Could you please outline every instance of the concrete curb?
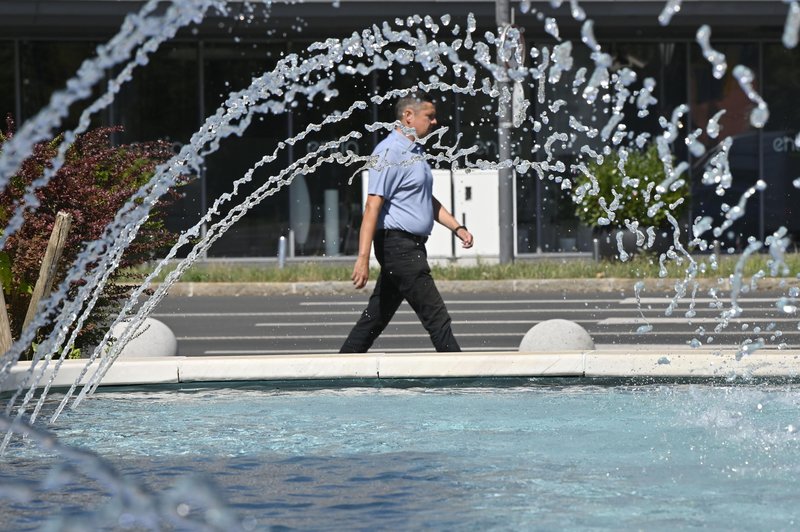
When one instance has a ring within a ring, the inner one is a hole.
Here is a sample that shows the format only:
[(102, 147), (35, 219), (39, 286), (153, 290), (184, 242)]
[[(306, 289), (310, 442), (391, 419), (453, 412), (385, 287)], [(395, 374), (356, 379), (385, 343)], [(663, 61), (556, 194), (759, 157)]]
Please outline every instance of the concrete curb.
[[(505, 352), (419, 353), (390, 354), (376, 353), (350, 355), (330, 354), (276, 355), (272, 356), (160, 357), (141, 359), (119, 359), (111, 368), (102, 382), (102, 386), (211, 382), (358, 379), (492, 378), (513, 377), (638, 378), (729, 378), (734, 377), (797, 378), (800, 373), (800, 350), (762, 350), (737, 360), (735, 348), (722, 349), (650, 348), (534, 353)], [(86, 364), (84, 360), (66, 360), (51, 385), (57, 389), (71, 386)], [(12, 368), (10, 375), (0, 387), (1, 392), (15, 390), (30, 370), (30, 365), (23, 362)], [(52, 363), (39, 383), (44, 384), (52, 377)], [(95, 363), (81, 381), (86, 383), (97, 367)]]
[[(534, 279), (457, 281), (437, 280), (436, 285), (442, 293), (518, 293), (541, 292), (596, 293), (603, 292), (632, 291), (635, 284), (641, 280), (646, 291), (671, 291), (679, 280), (670, 278), (660, 279), (600, 278), (596, 279)], [(256, 296), (283, 295), (334, 295), (358, 293), (349, 281), (328, 281), (324, 282), (229, 283), (223, 282), (202, 283), (186, 282), (174, 284), (169, 290), (169, 294), (175, 296)], [(782, 288), (797, 279), (791, 278), (767, 278), (758, 281), (757, 288), (764, 290)], [(721, 282), (716, 279), (697, 279), (701, 290), (715, 287), (722, 290), (730, 290), (730, 283), (726, 280)], [(365, 289), (371, 291), (375, 283), (371, 281)]]

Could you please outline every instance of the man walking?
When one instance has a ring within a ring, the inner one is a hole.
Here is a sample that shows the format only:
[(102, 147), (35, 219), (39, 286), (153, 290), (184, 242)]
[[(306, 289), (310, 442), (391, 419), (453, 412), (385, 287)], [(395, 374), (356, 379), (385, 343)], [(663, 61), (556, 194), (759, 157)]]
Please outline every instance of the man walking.
[(365, 353), (388, 324), (403, 299), (407, 300), (429, 334), (435, 348), (440, 352), (461, 350), (451, 330), (451, 319), (431, 275), (425, 244), (435, 221), (450, 229), (461, 240), (464, 248), (473, 247), (473, 236), (432, 194), (433, 175), (420, 145), (415, 141), (428, 135), (436, 124), (436, 110), (431, 98), (422, 93), (414, 93), (399, 100), (396, 105), (396, 114), (400, 126), (389, 134), (374, 150), (379, 159), (377, 167), (369, 171), (368, 195), (359, 235), (359, 252), (351, 277), (357, 290), (368, 282), (370, 250), (374, 242), (375, 254), (381, 268), (374, 290), (365, 309), (341, 348), (342, 353)]

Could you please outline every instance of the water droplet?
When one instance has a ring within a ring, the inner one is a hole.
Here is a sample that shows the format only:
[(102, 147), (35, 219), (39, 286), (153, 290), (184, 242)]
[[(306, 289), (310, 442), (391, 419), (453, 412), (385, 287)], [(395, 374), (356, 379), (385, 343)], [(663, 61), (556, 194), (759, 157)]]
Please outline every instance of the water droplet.
[(593, 22), (591, 19), (585, 21), (581, 28), (581, 36), (582, 42), (588, 46), (592, 51), (599, 52), (601, 49), (600, 45), (598, 44), (594, 34), (593, 27)]
[(789, 11), (786, 18), (782, 40), (783, 43), (786, 48), (791, 49), (796, 47), (798, 43), (798, 30), (800, 30), (800, 7), (795, 0), (791, 0), (789, 7)]
[(781, 311), (787, 314), (795, 314), (797, 311), (797, 306), (791, 302), (788, 298), (782, 297), (776, 303), (776, 308)]
[(586, 14), (584, 10), (580, 7), (577, 0), (570, 0), (571, 9), (571, 13), (574, 19), (578, 21), (582, 21), (586, 19)]
[(755, 105), (750, 114), (750, 124), (757, 128), (762, 128), (766, 123), (769, 117), (769, 112), (767, 104), (755, 90), (753, 84), (755, 77), (753, 72), (747, 67), (743, 65), (737, 65), (733, 70), (733, 74), (742, 89), (748, 97)]
[(707, 25), (703, 25), (698, 30), (696, 34), (696, 41), (700, 46), (705, 59), (712, 64), (712, 75), (717, 79), (721, 79), (727, 70), (726, 55), (713, 49), (710, 44), (711, 28)]
[(659, 24), (663, 26), (667, 26), (670, 22), (672, 17), (679, 12), (681, 8), (681, 4), (682, 0), (667, 0), (667, 3), (658, 17)]
[(559, 28), (557, 22), (554, 18), (549, 17), (545, 19), (544, 28), (545, 32), (549, 34), (559, 41), (561, 40), (559, 33)]

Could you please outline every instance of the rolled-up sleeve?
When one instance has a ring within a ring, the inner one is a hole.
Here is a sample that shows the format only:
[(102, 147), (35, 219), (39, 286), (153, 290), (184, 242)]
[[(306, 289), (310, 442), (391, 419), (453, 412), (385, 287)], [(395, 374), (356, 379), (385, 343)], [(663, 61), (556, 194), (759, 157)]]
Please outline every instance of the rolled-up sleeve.
[(380, 156), (378, 165), (376, 169), (369, 169), (368, 195), (376, 195), (387, 198), (392, 196), (398, 185), (398, 168), (389, 160), (390, 149)]

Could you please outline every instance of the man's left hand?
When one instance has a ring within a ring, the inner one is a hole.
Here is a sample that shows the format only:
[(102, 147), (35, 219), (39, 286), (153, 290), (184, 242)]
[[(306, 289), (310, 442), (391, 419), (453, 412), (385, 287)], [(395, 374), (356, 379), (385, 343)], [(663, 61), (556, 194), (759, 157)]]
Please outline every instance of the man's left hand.
[(457, 237), (462, 240), (462, 247), (466, 249), (471, 248), (474, 242), (474, 236), (464, 227), (460, 227), (456, 233)]

